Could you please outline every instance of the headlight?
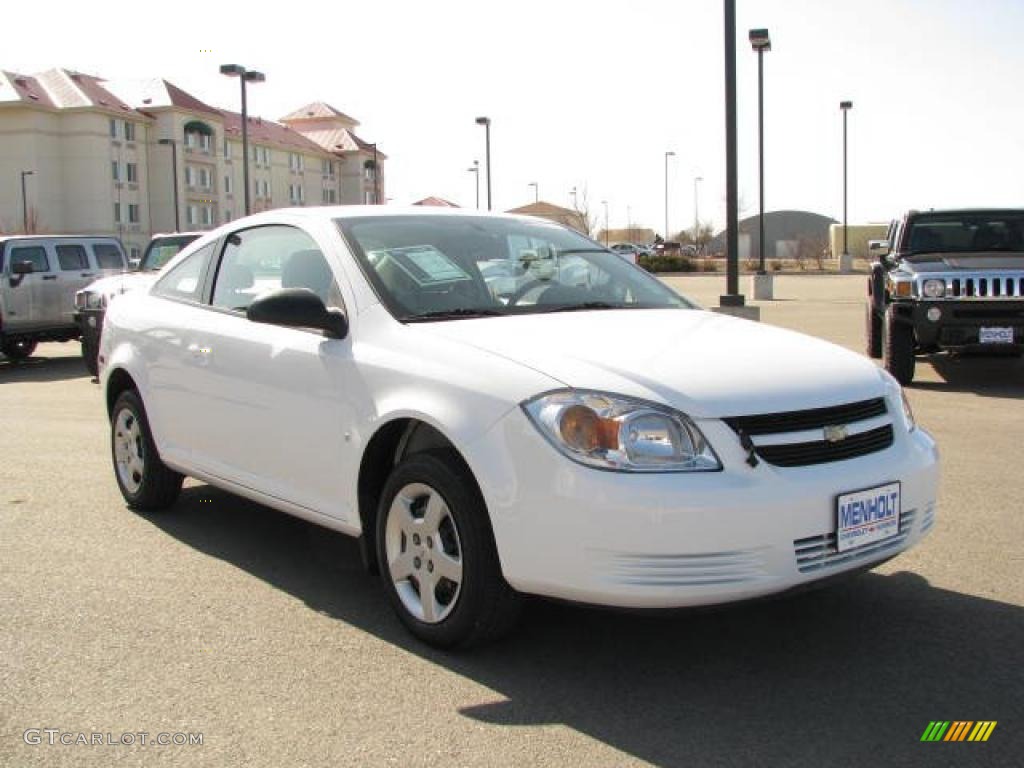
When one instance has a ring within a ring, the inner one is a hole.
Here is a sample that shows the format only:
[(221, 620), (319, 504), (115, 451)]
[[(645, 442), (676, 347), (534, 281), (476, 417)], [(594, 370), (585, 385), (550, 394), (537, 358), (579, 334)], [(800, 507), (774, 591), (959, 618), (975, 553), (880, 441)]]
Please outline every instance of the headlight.
[(90, 309), (101, 309), (106, 307), (106, 297), (103, 293), (89, 292), (86, 297), (86, 306)]
[(86, 292), (82, 291), (78, 291), (75, 295), (74, 300), (74, 305), (76, 309), (80, 310), (85, 308), (86, 304)]
[(908, 431), (913, 431), (916, 427), (916, 421), (911, 406), (904, 389), (900, 387), (900, 395), (902, 403), (903, 411)]
[(879, 368), (878, 371), (884, 383), (889, 396), (887, 399), (891, 405), (898, 396), (901, 406), (901, 411), (905, 427), (910, 433), (916, 429), (916, 421), (910, 404), (904, 389), (893, 376), (883, 369)]
[(942, 298), (945, 294), (945, 281), (940, 279), (928, 279), (923, 282), (922, 289), (923, 295), (928, 298)]
[(578, 463), (601, 469), (629, 472), (680, 472), (721, 470), (721, 463), (698, 428), (686, 415), (664, 406), (636, 399), (588, 391), (564, 390), (537, 397), (522, 404), (524, 410), (541, 433), (562, 453)]

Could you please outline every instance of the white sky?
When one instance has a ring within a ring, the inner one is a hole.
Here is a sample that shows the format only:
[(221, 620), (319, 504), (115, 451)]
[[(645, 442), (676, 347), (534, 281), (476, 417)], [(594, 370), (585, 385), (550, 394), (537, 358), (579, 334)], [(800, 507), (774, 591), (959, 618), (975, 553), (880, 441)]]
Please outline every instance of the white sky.
[[(536, 180), (543, 200), (569, 206), (569, 188), (586, 186), (594, 210), (607, 198), (612, 226), (626, 226), (627, 206), (636, 225), (664, 228), (664, 151), (670, 149), (670, 229), (693, 226), (695, 175), (701, 175), (700, 212), (720, 229), (724, 221), (724, 94), (722, 0), (516, 0), (376, 0), (364, 2), (239, 3), (129, 4), (104, 9), (92, 3), (41, 0), (6, 8), (0, 69), (32, 73), (60, 65), (110, 78), (162, 76), (215, 106), (238, 109), (238, 82), (218, 75), (219, 64), (237, 63), (266, 72), (267, 83), (250, 88), (250, 113), (275, 119), (312, 100), (324, 100), (361, 121), (360, 135), (388, 153), (388, 195), (401, 204), (434, 194), (471, 207), (475, 201), (471, 161), (483, 158), (483, 129), (474, 124), (475, 115), (491, 116), (495, 210), (531, 203)], [(841, 99), (855, 102), (849, 117), (849, 221), (887, 220), (904, 209), (962, 205), (1020, 206), (1024, 185), (1024, 45), (1024, 3), (1019, 0), (737, 0), (741, 216), (757, 213), (756, 58), (746, 39), (749, 28), (768, 27), (774, 49), (765, 56), (766, 210), (799, 208), (842, 218)]]

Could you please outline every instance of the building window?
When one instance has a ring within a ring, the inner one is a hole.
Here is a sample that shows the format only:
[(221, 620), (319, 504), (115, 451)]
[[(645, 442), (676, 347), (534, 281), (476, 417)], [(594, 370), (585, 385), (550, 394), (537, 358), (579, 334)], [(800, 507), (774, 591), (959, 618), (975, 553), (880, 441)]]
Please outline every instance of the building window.
[(125, 121), (124, 125), (125, 141), (135, 141), (136, 137), (136, 131), (135, 133), (136, 125), (131, 122)]
[(375, 166), (373, 165), (373, 161), (368, 161), (364, 166), (364, 178), (368, 181), (374, 180), (375, 176)]
[(210, 171), (206, 168), (199, 168), (199, 185), (201, 189), (208, 190), (211, 188), (211, 176)]
[(198, 213), (196, 205), (188, 205), (186, 212), (186, 218), (188, 226), (196, 226), (198, 222)]
[(335, 174), (335, 167), (333, 162), (324, 158), (322, 161), (322, 175), (326, 178), (334, 178)]
[(303, 156), (295, 153), (289, 153), (289, 169), (295, 172), (300, 172), (304, 171), (304, 160)]
[(186, 165), (185, 170), (185, 182), (188, 187), (195, 187), (195, 178), (194, 169), (190, 166)]
[(336, 190), (332, 188), (327, 188), (322, 190), (322, 202), (325, 204), (336, 204)]
[(291, 184), (289, 187), (289, 195), (291, 203), (296, 204), (304, 204), (304, 187), (300, 184)]
[(255, 181), (255, 193), (257, 197), (270, 199), (270, 185), (268, 180), (263, 179)]
[(193, 132), (186, 132), (184, 136), (184, 146), (187, 148), (194, 148), (196, 145), (196, 134)]
[(126, 166), (127, 174), (127, 181), (130, 183), (138, 183), (138, 164), (129, 162)]
[(199, 134), (199, 146), (202, 151), (206, 153), (210, 153), (212, 148), (212, 136), (208, 134)]
[(225, 175), (224, 180), (224, 189), (225, 193), (229, 195), (233, 193), (233, 178), (229, 175)]
[(130, 259), (137, 262), (141, 259), (141, 248), (138, 246), (130, 246)]
[(213, 224), (213, 211), (212, 206), (201, 206), (202, 220), (202, 224), (205, 226), (209, 226)]
[(114, 223), (117, 224), (121, 222), (121, 207), (120, 203), (115, 202), (113, 205), (114, 215)]
[(223, 222), (226, 223), (230, 222), (232, 219), (232, 213), (231, 209), (225, 209), (223, 215)]
[(113, 181), (119, 181), (120, 179), (119, 164), (117, 160), (111, 162), (112, 177)]
[(374, 200), (373, 199), (373, 190), (364, 190), (364, 204), (369, 205), (373, 204)]
[(128, 204), (128, 219), (129, 223), (135, 224), (139, 223), (140, 219), (140, 206), (137, 204)]
[(226, 137), (225, 136), (223, 143), (223, 155), (225, 159), (229, 159), (232, 157), (231, 146)]
[(109, 119), (109, 125), (110, 137), (115, 139), (118, 137), (117, 122), (115, 119)]

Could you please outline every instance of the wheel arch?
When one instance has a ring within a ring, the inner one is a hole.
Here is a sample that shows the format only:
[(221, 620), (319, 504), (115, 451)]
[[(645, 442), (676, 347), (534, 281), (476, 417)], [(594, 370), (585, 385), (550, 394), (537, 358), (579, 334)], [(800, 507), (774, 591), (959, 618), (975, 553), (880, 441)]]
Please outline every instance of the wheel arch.
[(465, 458), (452, 439), (437, 426), (414, 416), (407, 416), (392, 419), (380, 425), (369, 440), (360, 460), (357, 484), (357, 496), (358, 512), (362, 531), (359, 541), (364, 564), (371, 571), (376, 569), (376, 550), (375, 543), (376, 519), (381, 494), (385, 484), (393, 469), (407, 456), (427, 451), (449, 451), (473, 480), (474, 490), (483, 500), (483, 495), (474, 474)]
[(117, 367), (108, 374), (105, 395), (108, 417), (112, 417), (114, 406), (118, 398), (123, 392), (134, 389), (138, 391), (138, 386), (132, 376), (123, 368)]

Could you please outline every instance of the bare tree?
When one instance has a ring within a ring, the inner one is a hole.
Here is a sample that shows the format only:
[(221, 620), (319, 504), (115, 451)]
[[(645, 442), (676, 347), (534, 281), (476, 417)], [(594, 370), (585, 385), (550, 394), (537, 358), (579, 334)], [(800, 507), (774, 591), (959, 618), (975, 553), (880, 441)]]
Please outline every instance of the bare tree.
[(592, 210), (589, 202), (588, 189), (585, 184), (578, 188), (577, 194), (574, 197), (574, 209), (581, 231), (589, 237), (595, 237), (598, 226), (598, 214)]
[(29, 206), (26, 212), (26, 225), (25, 234), (36, 234), (40, 232), (40, 218), (38, 210), (35, 206)]

